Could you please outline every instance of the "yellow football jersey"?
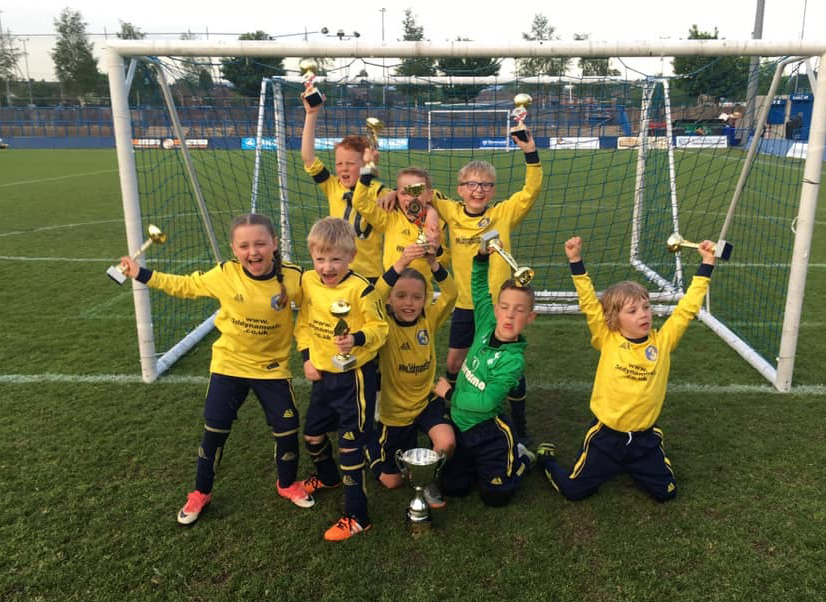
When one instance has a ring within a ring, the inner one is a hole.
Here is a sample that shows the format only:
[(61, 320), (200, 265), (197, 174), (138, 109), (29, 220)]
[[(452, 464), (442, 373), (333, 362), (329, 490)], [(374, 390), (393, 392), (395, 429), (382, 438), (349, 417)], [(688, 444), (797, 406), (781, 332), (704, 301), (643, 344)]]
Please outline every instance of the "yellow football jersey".
[(334, 302), (345, 301), (352, 309), (344, 319), (350, 332), (357, 340), (351, 353), (356, 359), (356, 367), (360, 367), (374, 358), (378, 350), (387, 338), (388, 326), (385, 318), (383, 302), (374, 288), (366, 278), (351, 271), (334, 287), (324, 285), (315, 271), (304, 272), (301, 280), (302, 300), (296, 324), (296, 337), (299, 351), (309, 350), (309, 358), (317, 370), (332, 372), (340, 371), (331, 358), (340, 352), (333, 340), (335, 327), (339, 319), (330, 312)]
[[(289, 303), (279, 309), (276, 302), (282, 288), (274, 274), (259, 278), (249, 275), (237, 261), (231, 260), (220, 264), (206, 272), (197, 272), (190, 275), (176, 275), (153, 271), (146, 284), (173, 296), (185, 298), (210, 297), (217, 299), (220, 305), (215, 321), (215, 327), (221, 334), (212, 347), (211, 372), (232, 376), (265, 379), (290, 378), (289, 358), (293, 335), (293, 312)], [(302, 298), (300, 283), (302, 270), (299, 266), (283, 263), (283, 283), (290, 301), (300, 305)]]
[[(451, 200), (439, 194), (435, 194), (432, 203), (448, 226), (450, 237), (450, 250), (452, 258), (452, 268), (459, 294), (455, 307), (466, 309), (473, 309), (470, 280), (472, 269), (472, 259), (478, 252), (482, 234), (491, 230), (497, 230), (504, 249), (510, 251), (512, 229), (521, 221), (531, 208), (539, 195), (543, 176), (542, 166), (538, 163), (527, 163), (526, 168), (526, 179), (524, 187), (503, 202), (490, 205), (481, 213), (476, 215), (467, 212), (464, 203)], [(512, 276), (511, 267), (497, 254), (493, 254), (490, 261), (489, 284), (492, 295), (496, 295), (504, 282)]]
[[(328, 199), (330, 216), (346, 220), (353, 225), (356, 232), (356, 244), (357, 254), (350, 266), (352, 270), (368, 278), (379, 278), (383, 272), (381, 260), (382, 246), (382, 235), (354, 208), (352, 200), (353, 191), (343, 186), (334, 175), (330, 173), (321, 160), (317, 158), (309, 167), (305, 167), (305, 171), (314, 179)], [(374, 204), (383, 186), (379, 181), (373, 181), (369, 187), (368, 197)]]
[[(381, 376), (380, 417), (382, 423), (389, 426), (405, 426), (411, 424), (427, 405), (428, 397), (433, 386), (437, 364), (435, 344), (436, 333), (452, 312), (457, 294), (455, 282), (443, 266), (436, 274), (430, 273), (436, 279), (442, 294), (433, 304), (428, 304), (415, 322), (409, 323), (402, 322), (388, 315), (389, 334), (386, 342), (379, 352)], [(388, 295), (392, 285), (387, 281), (388, 275), (384, 275), (377, 284), (377, 288), (384, 298)]]

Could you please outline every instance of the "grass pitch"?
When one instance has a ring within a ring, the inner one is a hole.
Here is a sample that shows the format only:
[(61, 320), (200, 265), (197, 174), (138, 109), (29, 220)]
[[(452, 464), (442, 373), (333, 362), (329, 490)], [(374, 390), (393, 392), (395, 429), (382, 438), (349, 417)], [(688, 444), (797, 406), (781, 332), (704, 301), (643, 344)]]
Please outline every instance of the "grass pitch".
[[(435, 515), (436, 528), (429, 538), (410, 539), (403, 520), (410, 490), (386, 491), (368, 484), (374, 529), (342, 545), (326, 544), (320, 536), (341, 510), (340, 492), (321, 492), (313, 509), (300, 510), (277, 496), (269, 432), (253, 398), (249, 399), (234, 427), (216, 482), (213, 504), (192, 528), (179, 527), (174, 516), (192, 485), (211, 340), (202, 342), (154, 386), (140, 384), (133, 310), (128, 286), (120, 289), (103, 274), (125, 247), (114, 152), (106, 151), (3, 151), (0, 155), (0, 333), (0, 410), (5, 418), (0, 443), (0, 599), (12, 601), (121, 600), (500, 600), (541, 601), (682, 600), (821, 600), (826, 592), (826, 516), (822, 502), (822, 468), (826, 460), (822, 361), (826, 328), (821, 301), (826, 277), (823, 202), (818, 213), (792, 394), (780, 395), (704, 326), (693, 323), (674, 355), (670, 389), (660, 421), (681, 492), (674, 501), (661, 505), (647, 498), (625, 477), (616, 478), (588, 500), (571, 504), (553, 491), (539, 470), (528, 475), (512, 504), (504, 509), (486, 509), (475, 495), (453, 501)], [(542, 317), (528, 329), (528, 420), (535, 441), (554, 440), (563, 463), (573, 462), (589, 419), (588, 398), (596, 360), (582, 316)], [(300, 408), (306, 407), (308, 386), (296, 379)], [(302, 454), (302, 473), (310, 470), (309, 458)]]

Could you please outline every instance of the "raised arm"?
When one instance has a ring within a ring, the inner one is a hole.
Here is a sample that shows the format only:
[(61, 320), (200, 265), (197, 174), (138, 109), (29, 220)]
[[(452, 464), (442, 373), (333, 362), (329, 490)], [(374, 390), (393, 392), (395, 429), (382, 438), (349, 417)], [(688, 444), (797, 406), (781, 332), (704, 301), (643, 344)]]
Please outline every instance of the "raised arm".
[(301, 96), (305, 111), (305, 121), (302, 134), (301, 149), (301, 154), (305, 167), (311, 166), (316, 159), (315, 150), (315, 134), (321, 105), (315, 107), (311, 107), (302, 94)]

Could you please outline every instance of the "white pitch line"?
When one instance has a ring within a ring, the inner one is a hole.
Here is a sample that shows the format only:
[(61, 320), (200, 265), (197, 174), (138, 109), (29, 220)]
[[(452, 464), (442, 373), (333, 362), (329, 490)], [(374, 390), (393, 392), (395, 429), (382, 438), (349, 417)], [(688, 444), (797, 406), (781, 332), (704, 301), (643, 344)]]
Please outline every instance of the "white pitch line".
[(108, 170), (103, 170), (58, 176), (46, 178), (41, 178), (33, 180), (11, 182), (3, 184), (0, 184), (0, 188), (22, 185), (35, 184), (44, 182), (53, 181), (78, 177), (83, 177), (93, 175), (98, 175), (108, 173), (117, 173), (118, 169), (110, 169)]
[[(96, 263), (111, 263), (116, 262), (117, 258), (113, 257), (103, 259), (99, 258), (81, 258), (59, 257), (38, 257), (12, 256), (0, 255), (0, 260), (15, 261), (20, 261), (24, 262), (29, 261), (33, 262), (37, 261), (58, 262)], [(174, 260), (165, 260), (171, 263), (211, 266), (215, 264), (212, 260), (206, 259), (201, 261), (189, 259), (183, 260)]]
[[(0, 384), (31, 384), (54, 383), (77, 384), (143, 384), (142, 377), (137, 374), (90, 374), (84, 375), (45, 373), (43, 374), (0, 374)], [(668, 384), (668, 391), (674, 393), (698, 393), (718, 395), (747, 393), (752, 394), (767, 394), (788, 395), (777, 391), (772, 385), (749, 385), (741, 384), (717, 385), (682, 383)], [(531, 379), (530, 388), (538, 388), (583, 393), (591, 392), (593, 386), (592, 382), (564, 382), (556, 383)], [(205, 376), (167, 375), (159, 378), (153, 385), (207, 385), (210, 379)], [(804, 385), (793, 387), (789, 395), (806, 396), (815, 396), (826, 395), (826, 384)], [(308, 384), (304, 378), (293, 378), (293, 384), (300, 385)]]
[(47, 226), (24, 230), (17, 230), (0, 233), (0, 237), (3, 237), (17, 235), (24, 235), (44, 231), (68, 228), (72, 228), (111, 223), (123, 223), (123, 218), (119, 218), (117, 219), (99, 220), (95, 221)]

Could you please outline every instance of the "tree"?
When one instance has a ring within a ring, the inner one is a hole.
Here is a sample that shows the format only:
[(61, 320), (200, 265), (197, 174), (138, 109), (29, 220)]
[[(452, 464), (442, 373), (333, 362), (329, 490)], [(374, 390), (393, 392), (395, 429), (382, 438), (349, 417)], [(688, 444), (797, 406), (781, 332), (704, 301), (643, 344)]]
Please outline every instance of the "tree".
[[(749, 73), (749, 58), (738, 56), (711, 57), (688, 56), (684, 57), (675, 57), (672, 62), (673, 72), (680, 77), (674, 81), (674, 87), (689, 97), (698, 98), (704, 95), (710, 96), (716, 100), (720, 98), (745, 99)], [(700, 31), (695, 23), (689, 30), (689, 40), (718, 39), (718, 31), (716, 27), (713, 33)]]
[[(156, 71), (148, 64), (144, 61), (138, 61), (136, 67), (129, 93), (131, 102), (136, 105), (146, 104), (151, 101), (160, 101), (158, 80)], [(145, 38), (145, 33), (141, 31), (138, 27), (129, 22), (120, 21), (121, 31), (116, 34), (119, 39), (123, 39), (140, 40)]]
[[(258, 97), (260, 93), (261, 82), (262, 78), (285, 74), (282, 58), (266, 57), (228, 57), (221, 60), (221, 70), (223, 78), (232, 83), (239, 95), (246, 97)], [(251, 33), (245, 33), (239, 36), (238, 40), (268, 40), (273, 39), (263, 31), (259, 30)]]
[(19, 58), (22, 54), (19, 49), (15, 47), (12, 37), (8, 34), (4, 36), (2, 31), (0, 31), (0, 81), (5, 92), (8, 105), (12, 104), (11, 84), (19, 70), (18, 65)]
[[(619, 71), (610, 67), (610, 58), (587, 57), (583, 57), (579, 59), (578, 65), (581, 70), (583, 76), (613, 76), (620, 75)], [(579, 41), (589, 40), (591, 34), (574, 34), (574, 40)]]
[[(179, 87), (186, 89), (190, 93), (182, 96), (195, 95), (202, 95), (210, 92), (213, 86), (212, 68), (212, 64), (209, 58), (203, 57), (189, 57), (181, 62), (182, 73), (175, 80)], [(194, 40), (199, 39), (190, 30), (180, 36), (180, 40)]]
[(55, 71), (61, 86), (61, 97), (67, 96), (75, 96), (82, 102), (83, 95), (97, 92), (104, 80), (103, 75), (97, 70), (97, 60), (93, 55), (93, 45), (88, 39), (85, 23), (80, 12), (65, 8), (54, 22), (58, 35), (54, 49), (50, 51), (50, 55), (55, 65)]
[[(437, 60), (437, 68), (446, 76), (484, 76), (499, 75), (500, 63), (493, 58), (487, 57), (444, 57)], [(485, 86), (478, 84), (463, 84), (447, 87), (445, 91), (446, 98), (448, 101), (470, 103)], [(456, 41), (471, 41), (466, 38), (459, 37)]]
[[(428, 77), (436, 74), (436, 68), (434, 59), (427, 57), (415, 57), (411, 58), (404, 58), (395, 70), (395, 75), (404, 76)], [(417, 42), (425, 40), (423, 27), (418, 24), (411, 8), (407, 8), (403, 22), (404, 35), (403, 41)], [(400, 92), (408, 97), (416, 106), (424, 98), (429, 97), (428, 91), (421, 86), (399, 86)]]
[[(516, 59), (517, 75), (524, 77), (528, 76), (545, 75), (560, 76), (565, 74), (571, 59), (567, 57), (529, 57)], [(541, 13), (536, 13), (534, 17), (530, 32), (521, 34), (525, 41), (543, 41), (558, 40), (559, 36), (554, 35), (555, 28), (549, 24), (548, 18)]]

